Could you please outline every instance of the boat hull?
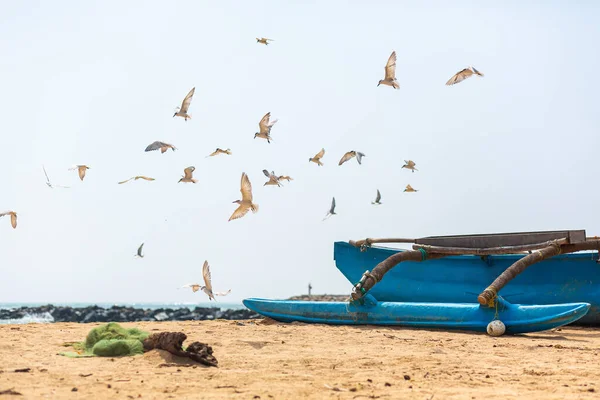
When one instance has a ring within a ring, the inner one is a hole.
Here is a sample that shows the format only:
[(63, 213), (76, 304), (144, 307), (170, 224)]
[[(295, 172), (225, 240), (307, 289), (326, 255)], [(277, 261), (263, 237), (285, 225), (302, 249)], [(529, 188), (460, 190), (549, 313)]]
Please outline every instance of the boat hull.
[(246, 307), (262, 315), (283, 322), (294, 322), (319, 323), (337, 325), (373, 325), (400, 326), (420, 328), (485, 332), (488, 324), (497, 317), (505, 324), (507, 334), (514, 334), (536, 332), (555, 328), (578, 320), (588, 312), (590, 305), (585, 303), (546, 305), (520, 305), (503, 302), (499, 305), (498, 310), (481, 306), (477, 304), (377, 302), (371, 295), (363, 305), (344, 302), (329, 302), (274, 300), (252, 298), (242, 301)]
[[(476, 303), (478, 295), (508, 267), (523, 256), (515, 255), (494, 255), (485, 257), (466, 255), (461, 255), (418, 262), (404, 262), (389, 271), (369, 292), (378, 300), (384, 302), (466, 303)], [(596, 263), (598, 253), (576, 253), (556, 256), (530, 266), (505, 286), (499, 294), (504, 298), (514, 304), (552, 304), (586, 302), (591, 305), (589, 312), (582, 318), (576, 321), (578, 325), (589, 325), (600, 326), (600, 264)], [(334, 257), (337, 268), (353, 285), (360, 280), (365, 270), (372, 270), (380, 262), (401, 250), (381, 247), (372, 247), (363, 252), (346, 242), (335, 242), (334, 247)]]

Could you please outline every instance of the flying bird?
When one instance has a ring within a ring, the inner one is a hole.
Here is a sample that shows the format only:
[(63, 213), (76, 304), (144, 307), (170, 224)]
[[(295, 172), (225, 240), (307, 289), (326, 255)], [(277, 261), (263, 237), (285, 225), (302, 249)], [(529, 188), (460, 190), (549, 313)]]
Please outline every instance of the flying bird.
[(184, 169), (184, 176), (177, 182), (189, 182), (196, 183), (197, 181), (198, 180), (192, 177), (194, 170), (195, 172), (195, 167), (193, 166), (191, 166)]
[(153, 181), (156, 179), (154, 178), (143, 176), (136, 176), (131, 178), (130, 178), (126, 180), (119, 182), (118, 183), (118, 184), (122, 184), (132, 180), (136, 180), (141, 179), (148, 181)]
[(0, 213), (0, 217), (7, 216), (5, 215), (10, 215), (10, 221), (13, 228), (14, 229), (16, 229), (17, 225), (17, 213), (13, 211), (5, 211), (7, 212)]
[(43, 170), (46, 177), (46, 183), (49, 188), (53, 188), (55, 187), (62, 188), (69, 188), (69, 186), (55, 185), (52, 184), (51, 181), (50, 181), (44, 166), (43, 165)]
[(334, 196), (332, 200), (331, 206), (327, 214), (323, 220), (323, 221), (330, 217), (330, 216), (335, 215), (336, 215), (335, 210), (336, 205), (335, 198)]
[(409, 183), (404, 190), (404, 192), (417, 192), (418, 190), (413, 189), (411, 185)]
[(405, 168), (410, 170), (414, 173), (415, 169), (417, 171), (419, 170), (415, 168), (416, 165), (414, 161), (410, 160), (404, 160), (405, 164), (400, 168)]
[(145, 256), (142, 253), (142, 249), (144, 245), (144, 243), (142, 243), (137, 250), (137, 254), (134, 256), (137, 257), (143, 258)]
[(338, 165), (340, 166), (347, 161), (354, 157), (356, 157), (358, 163), (361, 164), (362, 157), (366, 156), (365, 155), (364, 153), (359, 152), (352, 150), (353, 151), (346, 152), (340, 160)]
[(310, 158), (309, 157), (309, 162), (313, 162), (320, 166), (323, 166), (323, 163), (320, 161), (322, 157), (323, 157), (325, 153), (325, 149), (323, 147), (320, 152), (315, 155), (314, 157)]
[(396, 53), (394, 50), (391, 54), (385, 67), (385, 78), (379, 81), (378, 86), (381, 84), (387, 85), (392, 87), (395, 89), (399, 89), (400, 87), (399, 83), (397, 82), (395, 74), (396, 74)]
[(472, 66), (469, 67), (464, 69), (458, 72), (453, 76), (446, 82), (446, 85), (453, 85), (462, 81), (470, 77), (474, 74), (482, 77), (485, 76)]
[(206, 158), (214, 156), (220, 154), (224, 154), (231, 155), (231, 153), (230, 149), (223, 150), (219, 148), (216, 149), (216, 150), (206, 157)]
[(286, 180), (289, 182), (290, 181), (294, 179), (289, 176), (279, 176), (278, 179), (279, 181)]
[(155, 141), (146, 147), (145, 152), (153, 151), (156, 150), (160, 149), (161, 154), (166, 152), (169, 148), (173, 151), (175, 151), (176, 147), (170, 144), (159, 141)]
[(275, 41), (272, 39), (264, 38), (264, 37), (262, 38), (256, 38), (257, 42), (258, 43), (268, 45), (269, 43), (267, 42), (271, 41)]
[(279, 120), (276, 119), (271, 122), (270, 121), (270, 111), (263, 116), (263, 117), (259, 123), (259, 132), (255, 133), (254, 138), (258, 137), (261, 138), (266, 139), (269, 144), (272, 139), (270, 135), (271, 130), (272, 126)]
[(374, 202), (372, 202), (372, 204), (379, 205), (383, 204), (381, 202), (381, 195), (379, 190), (377, 188), (377, 193), (376, 198)]
[(195, 87), (190, 90), (190, 91), (186, 96), (182, 102), (181, 106), (177, 108), (179, 110), (174, 113), (173, 117), (177, 116), (182, 117), (186, 120), (191, 119), (191, 115), (188, 114), (188, 110), (193, 96), (195, 92)]
[(253, 198), (252, 193), (252, 187), (248, 177), (246, 173), (242, 173), (241, 182), (241, 188), (242, 200), (237, 200), (233, 202), (239, 204), (238, 208), (232, 214), (228, 221), (229, 221), (243, 217), (250, 209), (254, 213), (258, 212), (259, 206), (252, 202)]
[(68, 169), (71, 170), (78, 170), (78, 174), (81, 181), (83, 181), (86, 174), (86, 170), (91, 168), (85, 165), (77, 165), (70, 168)]
[(271, 185), (275, 185), (279, 187), (281, 187), (278, 176), (275, 175), (273, 171), (270, 173), (265, 169), (263, 169), (263, 174), (270, 179), (262, 186)]
[(216, 300), (215, 296), (225, 296), (231, 292), (231, 289), (225, 292), (217, 292), (213, 293), (212, 288), (210, 268), (208, 262), (205, 260), (202, 273), (203, 275), (204, 284), (203, 286), (196, 283), (192, 284), (188, 284), (181, 287), (184, 288), (190, 287), (194, 293), (200, 290), (207, 294), (210, 300)]

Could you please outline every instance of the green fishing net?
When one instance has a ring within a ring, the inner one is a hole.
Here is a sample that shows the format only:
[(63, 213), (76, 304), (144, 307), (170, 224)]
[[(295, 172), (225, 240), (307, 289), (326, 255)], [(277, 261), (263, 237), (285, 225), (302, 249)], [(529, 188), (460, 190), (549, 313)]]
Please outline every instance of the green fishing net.
[(118, 323), (112, 322), (107, 324), (91, 329), (84, 342), (72, 343), (64, 344), (67, 346), (71, 346), (77, 351), (73, 352), (65, 352), (59, 354), (69, 357), (92, 357), (97, 356), (106, 357), (129, 356), (143, 353), (143, 346), (142, 341), (148, 337), (149, 333), (136, 328), (128, 329), (121, 327)]

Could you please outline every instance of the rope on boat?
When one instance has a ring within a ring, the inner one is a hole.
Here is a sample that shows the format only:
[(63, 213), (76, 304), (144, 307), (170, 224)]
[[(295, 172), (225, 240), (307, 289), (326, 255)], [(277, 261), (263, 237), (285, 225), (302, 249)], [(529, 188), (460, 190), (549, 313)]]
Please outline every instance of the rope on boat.
[(368, 271), (367, 270), (364, 274), (364, 276), (368, 277), (372, 279), (373, 279), (373, 280), (375, 284), (379, 282), (376, 276), (375, 276)]
[(499, 304), (497, 296), (494, 300), (494, 302), (493, 306), (495, 307), (495, 311), (494, 320), (499, 319), (498, 302)]
[(492, 293), (492, 297), (490, 297), (490, 299), (486, 304), (489, 308), (494, 307), (495, 302), (497, 304), (496, 298), (497, 296), (497, 292), (495, 288), (491, 286), (490, 286), (486, 288), (484, 292), (487, 291), (491, 293)]

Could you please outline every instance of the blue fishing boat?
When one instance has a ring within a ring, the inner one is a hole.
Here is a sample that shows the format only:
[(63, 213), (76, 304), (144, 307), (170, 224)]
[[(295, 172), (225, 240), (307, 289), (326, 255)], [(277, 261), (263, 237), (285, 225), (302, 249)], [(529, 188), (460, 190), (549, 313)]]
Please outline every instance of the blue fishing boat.
[(579, 303), (548, 305), (516, 305), (500, 299), (495, 308), (483, 307), (476, 303), (467, 304), (447, 303), (389, 302), (379, 302), (371, 295), (367, 295), (358, 302), (330, 302), (275, 300), (253, 298), (242, 300), (246, 307), (260, 314), (282, 322), (294, 322), (319, 323), (337, 325), (378, 325), (485, 332), (490, 321), (498, 319), (504, 324), (506, 333), (513, 334), (534, 332), (552, 329), (576, 321), (585, 315), (590, 307), (589, 303)]
[[(246, 307), (260, 314), (285, 322), (299, 321), (303, 322), (352, 325), (365, 324), (484, 331), (493, 320), (500, 320), (505, 328), (506, 333), (521, 333), (541, 331), (576, 322), (588, 325), (600, 325), (600, 266), (597, 262), (600, 238), (587, 238), (584, 230), (568, 231), (553, 231), (477, 235), (437, 236), (414, 239), (371, 239), (335, 243), (334, 256), (337, 267), (354, 285), (348, 302), (329, 302), (252, 299), (243, 300)], [(412, 243), (412, 251), (372, 246), (377, 243)], [(591, 250), (595, 253), (580, 253)], [(487, 333), (495, 334), (494, 329)]]
[[(589, 312), (582, 318), (577, 320), (578, 325), (600, 326), (600, 265), (598, 261), (598, 250), (600, 243), (597, 238), (585, 238), (585, 231), (558, 231), (496, 235), (473, 235), (416, 239), (388, 239), (342, 242), (335, 242), (334, 247), (334, 257), (337, 268), (353, 284), (365, 279), (365, 271), (370, 276), (380, 264), (400, 253), (419, 253), (411, 260), (405, 260), (399, 265), (387, 269), (367, 291), (380, 302), (391, 302), (473, 303), (477, 301), (482, 305), (481, 294), (492, 282), (526, 257), (531, 258), (545, 248), (552, 250), (552, 246), (562, 246), (557, 255), (541, 258), (513, 276), (501, 286), (501, 297), (512, 303), (535, 305), (582, 302), (591, 304)], [(390, 242), (413, 243), (413, 250), (408, 250), (371, 246), (375, 242)], [(563, 254), (581, 249), (586, 252)], [(360, 292), (354, 292), (353, 297), (360, 297)], [(464, 254), (466, 249), (475, 254)], [(492, 254), (506, 252), (516, 254)], [(544, 244), (539, 241), (549, 239)], [(484, 247), (490, 244), (497, 247)]]

